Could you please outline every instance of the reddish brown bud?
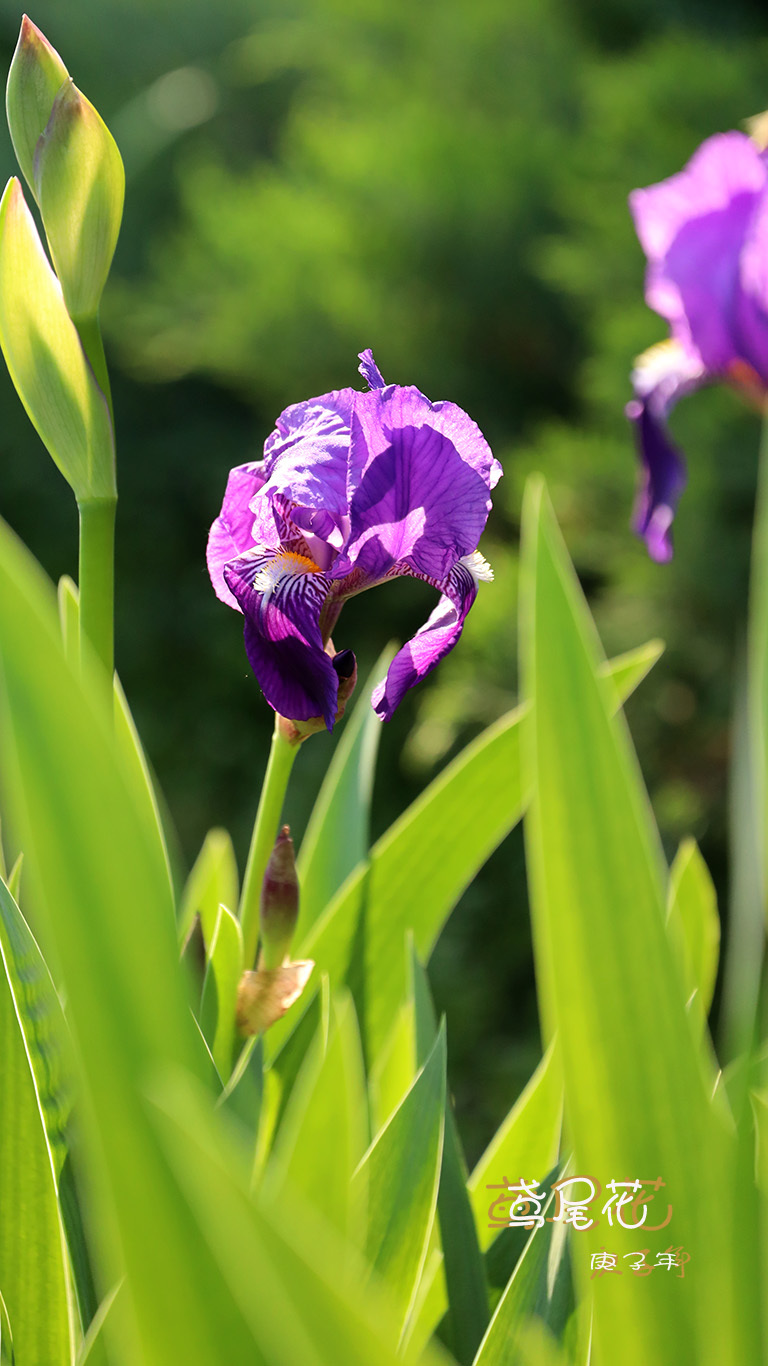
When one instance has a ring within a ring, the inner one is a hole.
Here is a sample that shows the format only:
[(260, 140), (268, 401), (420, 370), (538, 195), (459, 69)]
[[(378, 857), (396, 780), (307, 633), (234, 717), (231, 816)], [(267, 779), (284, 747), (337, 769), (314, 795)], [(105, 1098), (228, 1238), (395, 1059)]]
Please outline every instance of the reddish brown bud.
[(295, 866), (294, 847), (287, 824), (280, 830), (268, 862), (262, 886), (260, 909), (260, 930), (262, 950), (259, 966), (269, 969), (277, 968), (287, 960), (289, 951), (299, 912), (299, 886)]

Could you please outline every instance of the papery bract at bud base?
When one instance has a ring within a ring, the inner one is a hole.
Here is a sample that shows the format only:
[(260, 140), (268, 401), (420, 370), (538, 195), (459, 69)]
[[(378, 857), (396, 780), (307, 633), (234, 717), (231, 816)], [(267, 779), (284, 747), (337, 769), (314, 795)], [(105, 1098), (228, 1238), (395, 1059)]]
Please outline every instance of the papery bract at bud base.
[(30, 19), (24, 15), (18, 41), (9, 71), (6, 93), (6, 106), (9, 129), (14, 149), (19, 165), (32, 193), (36, 195), (34, 172), (34, 158), (38, 141), (48, 123), (55, 98), (69, 74), (60, 56)]
[(418, 578), (432, 585), (442, 595), (430, 618), (392, 660), (385, 682), (373, 693), (373, 706), (381, 718), (389, 721), (406, 691), (429, 673), (457, 642), (481, 580), (493, 577), (476, 548), (491, 506), (490, 493), (503, 472), (479, 429), (463, 410), (449, 402), (430, 402), (416, 387), (385, 384), (369, 350), (361, 354), (361, 372), (371, 388), (365, 393), (346, 388), (286, 408), (264, 447), (264, 459), (231, 470), (221, 513), (212, 526), (208, 543), (208, 567), (217, 596), (245, 615), (245, 644), (250, 664), (268, 702), (283, 717), (299, 722), (320, 716), (331, 730), (337, 712), (339, 678), (325, 647), (345, 599), (400, 575)]
[(685, 462), (666, 430), (667, 415), (677, 400), (704, 384), (722, 380), (762, 408), (768, 392), (768, 153), (742, 132), (715, 135), (704, 142), (681, 172), (658, 184), (631, 193), (630, 205), (638, 235), (648, 258), (645, 301), (670, 324), (671, 339), (641, 355), (632, 377), (636, 396), (626, 410), (634, 425), (644, 475), (635, 513), (635, 528), (645, 539), (652, 558), (665, 561), (672, 555), (670, 528), (686, 478)]

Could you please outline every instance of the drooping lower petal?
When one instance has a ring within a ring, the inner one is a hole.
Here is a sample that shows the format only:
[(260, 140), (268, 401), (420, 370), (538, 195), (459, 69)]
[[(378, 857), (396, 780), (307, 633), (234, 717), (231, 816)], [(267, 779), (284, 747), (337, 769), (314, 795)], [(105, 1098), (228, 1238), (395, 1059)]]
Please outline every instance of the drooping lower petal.
[(338, 566), (338, 574), (357, 565), (372, 582), (384, 577), (396, 563), (404, 562), (418, 572), (438, 580), (443, 579), (457, 559), (472, 552), (483, 531), (491, 505), (490, 492), (501, 471), (477, 425), (454, 403), (431, 403), (416, 388), (393, 385), (357, 396), (352, 419), (349, 483), (351, 529), (344, 562)]
[(221, 511), (211, 527), (207, 547), (207, 564), (213, 587), (219, 599), (231, 607), (238, 608), (238, 604), (227, 586), (224, 576), (224, 566), (252, 547), (254, 543), (252, 532), (254, 524), (254, 514), (249, 505), (263, 487), (265, 480), (262, 462), (253, 462), (232, 469), (229, 475)]
[(338, 677), (331, 660), (324, 650), (319, 620), (330, 586), (327, 576), (305, 557), (284, 551), (243, 555), (225, 567), (225, 581), (245, 616), (245, 646), (250, 664), (267, 701), (276, 711), (290, 720), (304, 721), (317, 716), (323, 717), (328, 730), (332, 729), (337, 709)]
[(632, 378), (636, 397), (627, 405), (626, 412), (633, 424), (642, 471), (642, 478), (633, 516), (633, 528), (645, 540), (650, 555), (657, 562), (667, 562), (672, 556), (671, 524), (687, 478), (684, 457), (670, 437), (667, 428), (667, 416), (673, 405), (683, 396), (707, 382), (708, 376), (700, 360), (675, 342), (670, 341), (651, 348), (639, 358)]
[(397, 652), (389, 668), (385, 681), (376, 688), (372, 696), (372, 706), (382, 720), (389, 721), (406, 692), (432, 671), (459, 640), (466, 617), (475, 599), (480, 581), (492, 579), (493, 575), (488, 565), (478, 553), (474, 552), (457, 563), (439, 586), (443, 596), (426, 622), (409, 642)]

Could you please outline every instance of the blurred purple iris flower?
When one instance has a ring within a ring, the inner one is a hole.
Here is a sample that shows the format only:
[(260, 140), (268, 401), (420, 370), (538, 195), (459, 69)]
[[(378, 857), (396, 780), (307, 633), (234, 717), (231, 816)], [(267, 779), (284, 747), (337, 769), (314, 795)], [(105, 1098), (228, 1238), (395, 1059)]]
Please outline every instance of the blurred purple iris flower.
[(373, 694), (373, 707), (383, 720), (390, 720), (405, 692), (433, 669), (458, 641), (480, 581), (493, 576), (476, 549), (491, 506), (490, 492), (503, 472), (479, 429), (463, 410), (449, 402), (432, 403), (413, 386), (385, 385), (369, 349), (360, 355), (360, 371), (370, 387), (368, 393), (346, 388), (288, 407), (265, 444), (264, 459), (231, 470), (221, 512), (210, 530), (207, 557), (209, 573), (218, 598), (245, 614), (245, 652), (268, 703), (281, 715), (300, 722), (320, 716), (331, 730), (336, 716), (339, 676), (326, 646), (345, 599), (401, 574), (424, 580), (440, 591), (440, 600), (428, 620), (394, 658), (385, 680)]
[(648, 304), (670, 323), (671, 338), (640, 356), (632, 377), (636, 396), (626, 409), (634, 425), (644, 475), (633, 521), (654, 560), (669, 561), (672, 551), (670, 528), (687, 475), (682, 454), (670, 439), (666, 424), (671, 407), (685, 394), (713, 381), (726, 381), (748, 398), (762, 404), (768, 389), (768, 155), (745, 134), (734, 131), (705, 140), (682, 171), (660, 183), (631, 193), (630, 206), (638, 236), (648, 259), (645, 296)]

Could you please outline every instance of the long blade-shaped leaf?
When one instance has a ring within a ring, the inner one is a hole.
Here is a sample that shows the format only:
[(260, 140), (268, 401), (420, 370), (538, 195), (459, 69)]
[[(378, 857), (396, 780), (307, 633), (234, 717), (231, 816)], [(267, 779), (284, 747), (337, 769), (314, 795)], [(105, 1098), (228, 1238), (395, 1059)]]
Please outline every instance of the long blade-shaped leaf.
[[(443, 1269), (448, 1299), (448, 1320), (445, 1338), (458, 1362), (470, 1366), (488, 1325), (489, 1315), (488, 1291), (472, 1207), (467, 1189), (467, 1168), (450, 1098), (446, 1094), (444, 1138), (438, 1197), (438, 1218), (443, 1257)], [(428, 979), (413, 950), (411, 956), (418, 1062), (423, 1065), (438, 1033)]]
[(436, 1206), (443, 1139), (445, 1095), (445, 1032), (442, 1028), (426, 1061), (407, 1096), (375, 1140), (359, 1167), (355, 1181), (368, 1183), (368, 1232), (366, 1249), (369, 1260), (388, 1285), (403, 1328), (414, 1301), (426, 1254)]
[(38, 949), (6, 887), (0, 882), (2, 925), (0, 932), (0, 1113), (0, 1206), (0, 1284), (13, 1328), (14, 1349), (19, 1362), (50, 1362), (52, 1366), (68, 1366), (70, 1358), (70, 1330), (63, 1237), (58, 1208), (54, 1161), (46, 1130), (52, 1129), (59, 1163), (64, 1142), (58, 1123), (60, 1112), (55, 1071), (60, 1065), (60, 1041), (51, 1036), (63, 1022), (49, 1006), (53, 990)]
[[(356, 869), (326, 911), (298, 944), (297, 956), (312, 958), (334, 984), (346, 980), (355, 995), (369, 1063), (384, 1044), (397, 1008), (407, 993), (407, 977), (402, 947), (406, 930), (411, 929), (419, 957), (426, 961), (453, 907), (485, 861), (523, 814), (527, 796), (520, 769), (520, 725), (524, 709), (519, 708), (501, 718), (476, 739), (442, 772), (372, 848), (369, 862)], [(653, 642), (634, 655), (607, 665), (616, 698), (622, 700), (645, 675), (658, 649)], [(297, 1008), (269, 1033), (268, 1051), (276, 1051), (297, 1022)]]
[[(594, 629), (549, 506), (538, 486), (526, 498), (521, 609), (522, 677), (533, 708), (525, 736), (526, 767), (533, 794), (525, 825), (540, 1002), (547, 1032), (557, 1031), (562, 1052), (567, 1121), (572, 1134), (578, 1171), (593, 1173), (599, 1182), (663, 1179), (676, 1228), (642, 1238), (656, 1253), (675, 1240), (696, 1260), (696, 1276), (684, 1298), (677, 1293), (681, 1280), (652, 1274), (641, 1300), (631, 1272), (611, 1277), (611, 1294), (595, 1293), (595, 1335), (602, 1359), (608, 1361), (620, 1337), (624, 1364), (715, 1362), (733, 1354), (748, 1358), (755, 1348), (753, 1322), (738, 1317), (736, 1277), (725, 1276), (717, 1246), (730, 1245), (734, 1234), (730, 1207), (714, 1213), (706, 1193), (730, 1177), (718, 1116), (709, 1105), (704, 1068), (684, 1012), (684, 991), (674, 951), (664, 927), (663, 856), (622, 717), (613, 718), (611, 692), (598, 676), (601, 655)], [(574, 1255), (586, 1285), (591, 1254), (603, 1247), (620, 1257), (634, 1250), (638, 1237), (602, 1217), (600, 1225), (574, 1235)]]
[(84, 658), (81, 678), (74, 675), (65, 660), (51, 588), (6, 527), (0, 525), (0, 774), (28, 860), (25, 868), (60, 965), (96, 1137), (89, 1143), (89, 1162), (103, 1161), (103, 1177), (90, 1192), (94, 1201), (107, 1190), (111, 1201), (102, 1226), (118, 1235), (107, 1274), (114, 1285), (122, 1261), (131, 1284), (122, 1328), (135, 1322), (136, 1340), (123, 1344), (123, 1355), (157, 1366), (182, 1358), (191, 1366), (218, 1366), (224, 1339), (233, 1359), (250, 1360), (253, 1337), (195, 1224), (140, 1100), (143, 1088), (175, 1066), (195, 1073), (197, 1054), (179, 966), (174, 917), (164, 862), (154, 828), (147, 828), (145, 794), (136, 788), (134, 771), (123, 763), (96, 673)]
[(303, 937), (356, 866), (366, 858), (369, 846), (369, 817), (377, 750), (383, 726), (371, 706), (371, 692), (385, 672), (394, 652), (388, 648), (383, 653), (358, 697), (351, 718), (346, 722), (316, 801), (301, 847), (297, 867), (301, 888), (301, 906), (296, 938)]

